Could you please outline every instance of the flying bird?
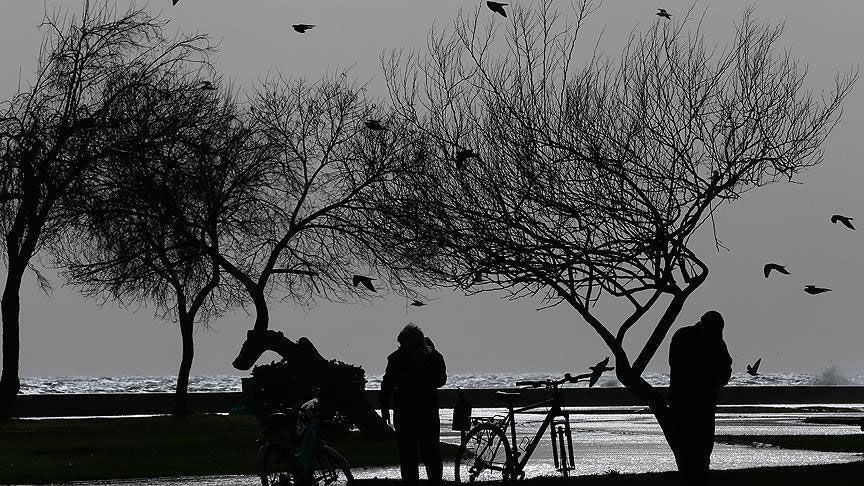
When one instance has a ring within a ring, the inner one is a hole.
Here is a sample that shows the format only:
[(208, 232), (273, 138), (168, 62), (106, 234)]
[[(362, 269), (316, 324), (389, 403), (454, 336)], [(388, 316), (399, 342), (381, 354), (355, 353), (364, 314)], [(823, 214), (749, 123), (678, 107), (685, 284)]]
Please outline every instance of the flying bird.
[(385, 131), (389, 129), (381, 124), (380, 120), (374, 119), (370, 119), (363, 122), (368, 129), (376, 131)]
[(372, 278), (367, 276), (357, 275), (353, 275), (352, 284), (353, 282), (353, 287), (357, 287), (358, 284), (362, 284), (365, 287), (372, 292), (376, 292), (376, 290), (372, 283)]
[(658, 12), (654, 15), (668, 19), (671, 19), (671, 15), (664, 9), (662, 8), (658, 8)]
[(765, 278), (768, 278), (772, 270), (787, 275), (791, 273), (785, 268), (785, 266), (774, 263), (769, 263), (764, 265), (763, 271)]
[(480, 157), (478, 153), (471, 149), (461, 149), (456, 152), (455, 163), (458, 170), (464, 168), (465, 161), (470, 158), (475, 158), (479, 159)]
[(293, 24), (292, 27), (296, 32), (300, 33), (304, 33), (308, 30), (313, 28), (316, 26), (313, 24), (305, 24), (301, 23), (299, 24)]
[(416, 307), (421, 307), (427, 305), (425, 304), (427, 303), (414, 299), (410, 305)]
[(199, 85), (199, 89), (204, 90), (212, 91), (218, 89), (213, 85), (214, 84), (210, 81), (204, 80), (206, 81), (202, 81)]
[(855, 228), (851, 222), (854, 218), (844, 216), (838, 214), (834, 214), (831, 218), (831, 222), (836, 224), (837, 222), (841, 222), (843, 225), (852, 230), (855, 230)]
[(760, 358), (752, 365), (747, 364), (746, 369), (747, 373), (752, 376), (759, 376), (758, 369), (761, 363), (761, 358)]
[(499, 14), (504, 17), (507, 17), (506, 12), (503, 7), (509, 4), (492, 1), (487, 1), (486, 3), (489, 9), (494, 12)]
[(610, 358), (607, 356), (605, 359), (599, 362), (596, 365), (588, 367), (591, 371), (589, 382), (589, 387), (593, 387), (598, 381), (601, 375), (606, 371), (611, 371), (615, 368), (607, 366), (609, 362)]
[(814, 295), (820, 294), (822, 293), (831, 291), (831, 289), (827, 288), (818, 287), (814, 285), (807, 285), (804, 287), (804, 291), (809, 294)]

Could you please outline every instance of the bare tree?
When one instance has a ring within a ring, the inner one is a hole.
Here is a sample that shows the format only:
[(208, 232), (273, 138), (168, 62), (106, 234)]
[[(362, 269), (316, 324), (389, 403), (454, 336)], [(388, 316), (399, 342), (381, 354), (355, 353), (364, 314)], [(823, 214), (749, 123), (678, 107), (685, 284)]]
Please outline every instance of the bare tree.
[[(57, 209), (58, 202), (75, 189), (83, 174), (100, 161), (112, 157), (100, 139), (104, 127), (121, 124), (128, 120), (109, 118), (110, 107), (128, 90), (138, 85), (141, 76), (149, 77), (170, 72), (180, 65), (194, 64), (208, 49), (205, 36), (171, 39), (162, 34), (165, 22), (133, 6), (121, 12), (110, 2), (85, 2), (78, 16), (59, 12), (47, 16), (43, 24), (45, 35), (37, 64), (35, 77), (28, 88), (15, 95), (0, 108), (0, 224), (3, 232), (3, 256), (7, 271), (2, 300), (3, 346), (3, 369), (0, 381), (0, 416), (8, 418), (11, 405), (19, 389), (19, 291), (23, 276), (40, 250), (64, 234), (69, 222)], [(36, 272), (42, 286), (48, 283)]]
[[(222, 237), (218, 248), (188, 233), (189, 241), (197, 242), (242, 289), (255, 311), (254, 333), (263, 333), (269, 326), (269, 301), (274, 295), (301, 305), (320, 299), (343, 300), (354, 294), (365, 298), (366, 289), (353, 283), (353, 276), (382, 271), (395, 282), (401, 282), (399, 275), (411, 275), (410, 269), (400, 267), (399, 262), (387, 260), (377, 228), (368, 224), (370, 208), (362, 205), (360, 196), (378, 185), (385, 184), (407, 165), (403, 148), (411, 145), (412, 134), (399, 126), (390, 126), (377, 107), (364, 98), (365, 88), (356, 85), (345, 76), (327, 77), (315, 83), (278, 76), (262, 84), (250, 98), (250, 116), (259, 134), (257, 158), (248, 162), (262, 175), (250, 192), (227, 195), (213, 203), (233, 209), (219, 209), (218, 230)], [(234, 178), (247, 176), (248, 170), (237, 170), (220, 183), (228, 187), (238, 185)], [(240, 369), (248, 369), (255, 363), (239, 358), (233, 364)]]
[[(578, 0), (569, 15), (560, 14), (549, 0), (541, 0), (529, 6), (515, 6), (511, 20), (488, 19), (480, 11), (460, 16), (451, 30), (431, 33), (427, 53), (394, 54), (382, 58), (391, 96), (401, 121), (424, 133), (428, 157), (376, 198), (392, 207), (378, 227), (401, 233), (416, 262), (470, 293), (504, 289), (514, 297), (538, 297), (548, 306), (567, 304), (598, 334), (613, 353), (618, 379), (650, 406), (674, 451), (677, 444), (670, 432), (667, 403), (641, 376), (692, 293), (707, 279), (709, 269), (691, 243), (692, 236), (707, 225), (711, 231), (716, 208), (747, 191), (777, 181), (790, 181), (801, 171), (822, 161), (820, 148), (839, 117), (841, 104), (857, 77), (857, 72), (837, 76), (833, 90), (818, 96), (805, 89), (806, 68), (780, 47), (782, 26), (759, 23), (747, 9), (726, 46), (708, 46), (700, 29), (702, 19), (690, 15), (682, 22), (657, 22), (644, 32), (635, 32), (618, 60), (594, 53), (580, 63), (576, 55), (578, 30), (597, 5), (591, 0)], [(599, 309), (629, 305), (629, 315), (622, 322), (603, 322)], [(637, 324), (651, 330), (645, 342), (625, 341)], [(421, 241), (422, 252), (410, 249), (411, 241)]]
[(211, 177), (226, 166), (236, 166), (238, 158), (248, 158), (256, 151), (249, 145), (253, 133), (241, 119), (240, 108), (233, 97), (203, 87), (211, 80), (182, 74), (178, 77), (161, 78), (153, 85), (144, 84), (128, 93), (128, 98), (115, 106), (130, 120), (107, 135), (118, 156), (89, 173), (84, 179), (79, 197), (63, 208), (77, 219), (76, 232), (70, 232), (54, 253), (69, 282), (80, 286), (86, 295), (103, 297), (131, 307), (150, 304), (156, 307), (159, 315), (175, 320), (180, 327), (182, 352), (176, 388), (176, 414), (187, 414), (189, 410), (187, 396), (189, 377), (194, 355), (193, 333), (197, 324), (205, 326), (235, 302), (230, 289), (220, 288), (220, 268), (200, 246), (186, 242), (185, 235), (191, 233), (218, 250), (217, 214), (211, 210), (221, 182)]

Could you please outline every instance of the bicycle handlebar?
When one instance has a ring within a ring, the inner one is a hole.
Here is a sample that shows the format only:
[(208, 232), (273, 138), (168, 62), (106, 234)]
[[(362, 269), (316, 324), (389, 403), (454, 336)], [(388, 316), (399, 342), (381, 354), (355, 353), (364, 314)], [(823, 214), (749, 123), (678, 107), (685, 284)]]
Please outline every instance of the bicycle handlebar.
[(554, 380), (550, 379), (542, 380), (526, 380), (518, 381), (514, 384), (517, 386), (529, 386), (533, 388), (557, 386), (558, 385), (569, 383), (576, 383), (581, 380), (589, 378), (591, 374), (584, 374), (573, 376), (569, 373), (567, 373), (560, 379)]

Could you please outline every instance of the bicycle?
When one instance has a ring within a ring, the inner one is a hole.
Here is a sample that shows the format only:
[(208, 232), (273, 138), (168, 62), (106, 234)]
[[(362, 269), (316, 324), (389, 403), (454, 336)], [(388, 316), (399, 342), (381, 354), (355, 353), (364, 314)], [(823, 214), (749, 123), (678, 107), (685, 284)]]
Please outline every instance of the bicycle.
[(318, 399), (312, 399), (297, 407), (268, 415), (262, 421), (265, 429), (257, 457), (257, 470), (263, 486), (309, 486), (352, 485), (353, 478), (348, 461), (319, 437), (317, 417)]
[[(467, 434), (461, 444), (456, 456), (454, 478), (456, 483), (480, 481), (507, 481), (524, 479), (525, 475), (524, 468), (541, 440), (546, 430), (550, 428), (555, 469), (566, 477), (575, 467), (572, 438), (568, 413), (562, 409), (559, 386), (568, 383), (575, 383), (584, 378), (591, 378), (593, 374), (584, 374), (573, 377), (568, 373), (558, 380), (524, 381), (517, 381), (515, 386), (543, 387), (551, 393), (551, 398), (519, 408), (514, 408), (513, 401), (521, 395), (517, 392), (496, 391), (495, 396), (504, 402), (508, 410), (506, 417), (497, 416), (471, 419), (476, 424)], [(515, 414), (549, 406), (544, 420), (532, 439), (523, 445), (517, 446)]]

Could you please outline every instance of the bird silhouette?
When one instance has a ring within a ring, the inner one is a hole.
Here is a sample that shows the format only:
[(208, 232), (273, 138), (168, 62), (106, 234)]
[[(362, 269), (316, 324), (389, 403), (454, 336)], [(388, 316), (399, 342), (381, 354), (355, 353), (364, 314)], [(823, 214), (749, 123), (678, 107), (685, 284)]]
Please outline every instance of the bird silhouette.
[(456, 167), (460, 170), (464, 168), (465, 161), (470, 158), (475, 158), (480, 159), (479, 155), (471, 149), (461, 149), (457, 151), (455, 158), (455, 163)]
[(385, 131), (389, 129), (381, 124), (380, 120), (374, 119), (367, 119), (364, 123), (367, 128), (374, 131)]
[(842, 223), (843, 225), (852, 230), (855, 230), (855, 228), (851, 222), (854, 218), (844, 216), (838, 214), (834, 214), (831, 218), (831, 222), (836, 224), (838, 222)]
[(487, 1), (486, 3), (489, 9), (494, 12), (499, 14), (504, 17), (507, 17), (506, 12), (503, 7), (509, 4), (492, 1)]
[(601, 375), (606, 371), (611, 371), (615, 368), (607, 366), (609, 362), (610, 358), (607, 356), (605, 359), (599, 362), (595, 365), (589, 367), (591, 374), (589, 380), (589, 387), (593, 387), (598, 381)]
[(355, 288), (358, 284), (362, 284), (365, 287), (372, 292), (376, 292), (376, 290), (372, 283), (373, 278), (367, 276), (357, 275), (353, 275), (352, 283)]
[(304, 33), (308, 30), (313, 28), (316, 26), (313, 24), (305, 24), (301, 23), (299, 24), (293, 24), (292, 27), (296, 32), (300, 33)]
[(785, 268), (785, 266), (774, 263), (769, 263), (764, 265), (763, 271), (765, 278), (768, 278), (772, 270), (787, 275), (791, 273)]
[(658, 12), (654, 15), (668, 19), (671, 19), (671, 15), (664, 9), (662, 8), (658, 8)]
[(804, 287), (804, 291), (809, 294), (814, 295), (820, 294), (822, 293), (831, 291), (831, 289), (827, 288), (818, 287), (814, 285), (807, 285)]
[(747, 373), (752, 376), (759, 376), (758, 369), (761, 363), (761, 358), (760, 358), (752, 365), (747, 364), (746, 369)]
[(414, 299), (410, 305), (416, 307), (421, 307), (427, 305), (425, 304), (427, 303)]
[(213, 84), (211, 81), (204, 80), (206, 81), (202, 81), (199, 85), (199, 89), (212, 91), (217, 89)]

